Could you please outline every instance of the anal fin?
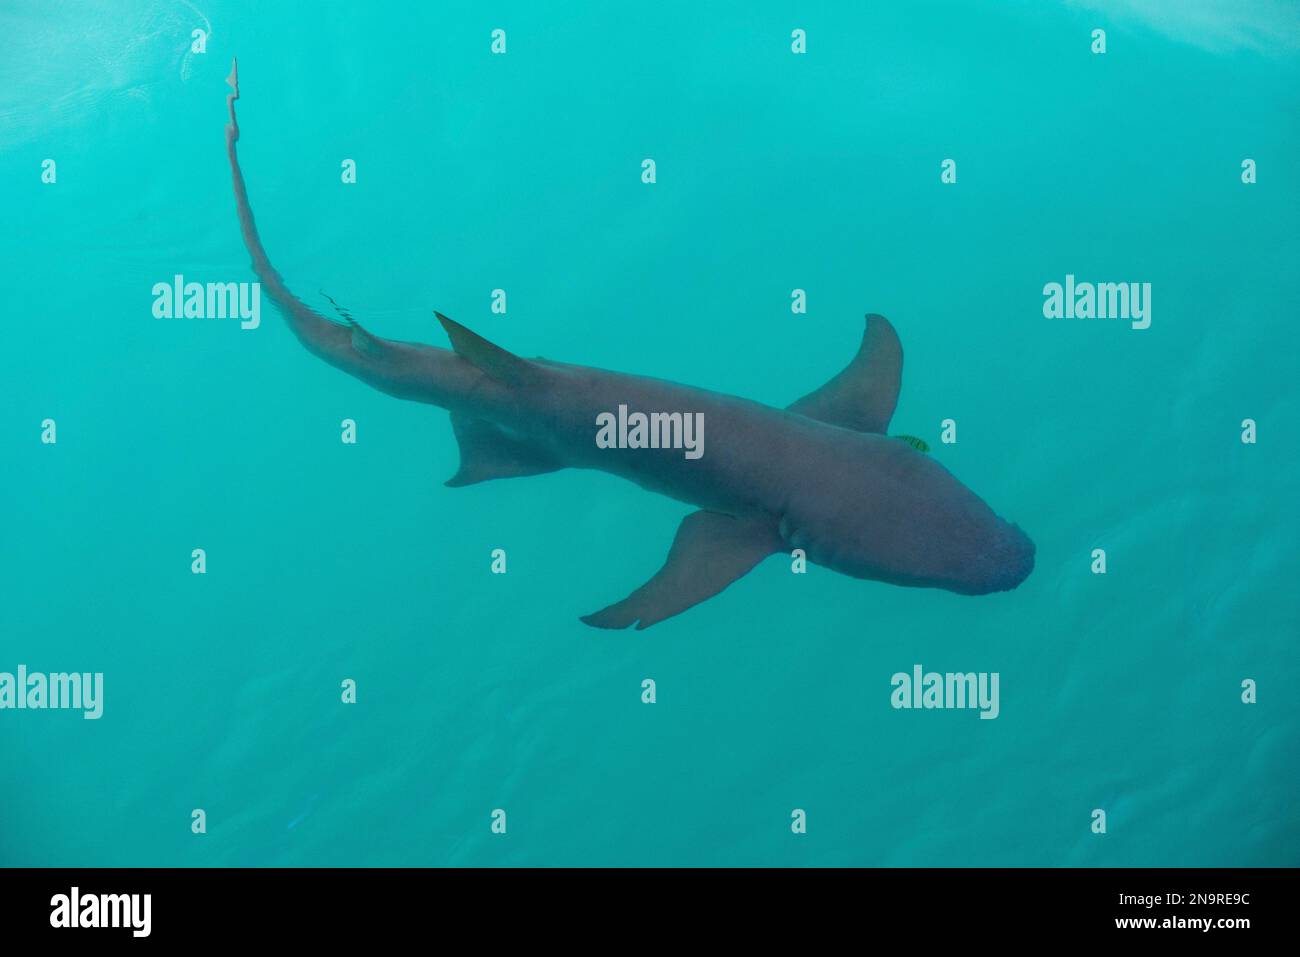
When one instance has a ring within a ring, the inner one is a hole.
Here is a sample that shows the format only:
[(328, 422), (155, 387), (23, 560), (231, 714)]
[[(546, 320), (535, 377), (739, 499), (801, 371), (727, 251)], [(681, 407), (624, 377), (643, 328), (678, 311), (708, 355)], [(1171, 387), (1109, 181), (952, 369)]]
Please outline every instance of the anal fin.
[(548, 473), (564, 467), (549, 451), (514, 435), (487, 420), (456, 414), (451, 417), (453, 429), (461, 452), (461, 464), (456, 474), (445, 483), (448, 487), (460, 487), (493, 479), (524, 476)]
[(598, 628), (623, 629), (636, 622), (638, 631), (673, 616), (717, 594), (749, 571), (765, 557), (781, 549), (782, 544), (774, 523), (764, 518), (737, 518), (716, 512), (696, 511), (682, 521), (663, 567), (645, 584), (621, 601), (580, 620)]

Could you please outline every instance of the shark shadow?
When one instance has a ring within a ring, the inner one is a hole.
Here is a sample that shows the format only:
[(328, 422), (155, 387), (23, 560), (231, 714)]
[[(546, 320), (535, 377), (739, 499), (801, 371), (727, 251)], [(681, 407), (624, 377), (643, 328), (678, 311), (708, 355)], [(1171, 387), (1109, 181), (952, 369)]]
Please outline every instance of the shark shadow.
[[(769, 555), (801, 548), (810, 561), (853, 577), (976, 595), (1013, 589), (1032, 572), (1035, 548), (1023, 531), (1000, 518), (982, 500), (912, 442), (886, 435), (901, 384), (902, 348), (893, 326), (882, 316), (868, 315), (861, 347), (848, 366), (821, 387), (784, 409), (670, 382), (514, 355), (437, 312), (453, 349), (383, 339), (368, 332), (345, 311), (341, 323), (324, 318), (293, 294), (270, 262), (259, 238), (237, 155), (237, 66), (232, 62), (226, 138), (241, 233), (262, 286), (309, 352), (387, 394), (448, 409), (462, 459), (448, 487), (574, 468), (603, 470), (698, 508), (682, 521), (662, 569), (626, 598), (581, 619), (594, 627), (645, 629), (719, 593)], [(597, 416), (620, 407), (643, 413), (676, 411), (702, 414), (710, 435), (707, 454), (691, 460), (678, 448), (600, 448), (597, 443)]]

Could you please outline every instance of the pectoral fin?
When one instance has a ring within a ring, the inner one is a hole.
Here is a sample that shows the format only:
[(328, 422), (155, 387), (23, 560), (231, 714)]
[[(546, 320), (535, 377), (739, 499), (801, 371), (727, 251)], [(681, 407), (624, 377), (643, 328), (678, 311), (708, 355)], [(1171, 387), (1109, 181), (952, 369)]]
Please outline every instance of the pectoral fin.
[(493, 479), (542, 474), (560, 469), (564, 466), (548, 451), (510, 433), (488, 421), (468, 416), (452, 414), (452, 426), (460, 448), (461, 462), (458, 472), (445, 483), (448, 487), (459, 487)]
[(765, 519), (740, 519), (720, 513), (697, 511), (687, 516), (680, 525), (664, 566), (643, 586), (621, 601), (581, 620), (587, 624), (599, 628), (622, 629), (636, 622), (638, 631), (671, 617), (716, 594), (744, 575), (766, 556), (781, 549), (782, 544), (773, 523)]
[(863, 432), (885, 433), (897, 403), (901, 383), (902, 349), (897, 335), (888, 320), (878, 315), (868, 315), (860, 349), (848, 366), (820, 388), (789, 406), (789, 410), (820, 421)]

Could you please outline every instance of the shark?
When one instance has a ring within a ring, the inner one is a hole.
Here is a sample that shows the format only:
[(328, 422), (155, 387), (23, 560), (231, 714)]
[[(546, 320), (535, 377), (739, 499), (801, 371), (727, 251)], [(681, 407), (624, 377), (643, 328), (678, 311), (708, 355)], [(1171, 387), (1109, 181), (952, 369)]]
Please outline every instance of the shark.
[[(591, 627), (646, 629), (715, 596), (773, 554), (801, 552), (808, 561), (848, 576), (903, 586), (936, 588), (971, 596), (1013, 590), (1033, 571), (1035, 545), (1019, 527), (1005, 520), (914, 441), (887, 434), (900, 392), (903, 352), (894, 326), (881, 315), (867, 315), (860, 347), (846, 366), (821, 386), (784, 408), (654, 378), (515, 355), (435, 310), (452, 348), (381, 338), (340, 308), (341, 321), (324, 317), (294, 294), (271, 263), (258, 233), (238, 157), (238, 67), (232, 60), (226, 139), (240, 230), (262, 288), (306, 349), (332, 366), (395, 398), (426, 403), (448, 410), (460, 457), (459, 470), (444, 484), (453, 487), (572, 469), (600, 470), (695, 507), (681, 522), (662, 567), (626, 597), (580, 619)], [(647, 416), (671, 410), (701, 417), (709, 432), (707, 451), (694, 459), (671, 447), (603, 446), (597, 442), (598, 420), (622, 408)]]

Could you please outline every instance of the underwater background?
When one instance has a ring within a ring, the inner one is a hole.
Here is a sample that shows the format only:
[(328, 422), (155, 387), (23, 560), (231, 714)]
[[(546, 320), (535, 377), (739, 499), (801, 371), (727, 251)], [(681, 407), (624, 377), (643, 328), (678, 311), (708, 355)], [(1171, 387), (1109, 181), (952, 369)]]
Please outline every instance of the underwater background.
[[(104, 714), (0, 710), (0, 865), (1294, 865), (1300, 862), (1300, 629), (1296, 317), (1300, 307), (1300, 32), (1294, 3), (451, 3), (5, 2), (0, 7), (0, 234), (5, 332), (0, 358), (0, 670), (104, 672)], [(240, 156), (264, 244), (291, 289), (328, 315), (327, 293), (381, 337), (446, 344), (434, 308), (517, 353), (667, 378), (784, 406), (837, 373), (857, 350), (866, 311), (891, 317), (906, 353), (895, 431), (924, 437), (942, 464), (1037, 543), (1037, 569), (1016, 591), (975, 598), (861, 581), (773, 556), (716, 598), (642, 633), (595, 631), (577, 620), (636, 589), (660, 566), (685, 506), (601, 473), (574, 470), (448, 490), (459, 457), (445, 411), (377, 393), (306, 353), (264, 295), (261, 325), (153, 318), (154, 282), (254, 281), (236, 218), (223, 139), (231, 55), (240, 58)], [(1151, 282), (1151, 326), (1044, 319), (1042, 287), (1070, 273), (1082, 281)], [(892, 674), (924, 669), (1000, 673), (1000, 716), (891, 708)], [(191, 574), (192, 549), (206, 550), (207, 574)], [(957, 444), (938, 441), (945, 418), (957, 421)], [(807, 290), (807, 314), (791, 313), (793, 289)], [(507, 551), (507, 574), (490, 573), (495, 548)], [(57, 445), (41, 443), (44, 419), (57, 421)]]

